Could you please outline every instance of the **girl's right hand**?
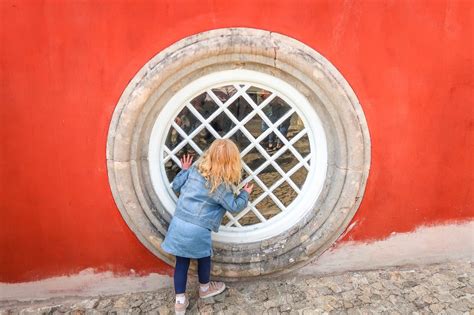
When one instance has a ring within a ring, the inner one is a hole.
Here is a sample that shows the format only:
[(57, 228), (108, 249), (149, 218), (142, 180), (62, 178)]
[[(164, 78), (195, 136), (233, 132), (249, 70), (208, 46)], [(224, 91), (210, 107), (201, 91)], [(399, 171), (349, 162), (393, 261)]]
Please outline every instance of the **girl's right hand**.
[(246, 183), (243, 188), (243, 190), (244, 190), (250, 194), (251, 194), (251, 193), (253, 189), (253, 184)]

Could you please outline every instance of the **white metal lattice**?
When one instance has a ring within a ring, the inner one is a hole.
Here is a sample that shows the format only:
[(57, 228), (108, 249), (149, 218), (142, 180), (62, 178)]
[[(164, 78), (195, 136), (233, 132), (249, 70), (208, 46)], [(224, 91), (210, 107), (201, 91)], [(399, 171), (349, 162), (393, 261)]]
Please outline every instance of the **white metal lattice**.
[[(249, 203), (248, 207), (235, 216), (229, 213), (225, 213), (228, 221), (224, 226), (241, 228), (240, 220), (251, 211), (261, 221), (258, 223), (264, 223), (273, 218), (266, 219), (261, 213), (262, 209), (258, 209), (257, 205), (268, 196), (277, 206), (281, 212), (288, 211), (292, 204), (285, 206), (273, 191), (286, 182), (298, 195), (301, 191), (290, 177), (301, 168), (311, 169), (309, 163), (312, 156), (311, 150), (304, 158), (293, 145), (308, 133), (305, 126), (289, 140), (279, 131), (278, 127), (295, 113), (295, 108), (285, 103), (290, 108), (273, 123), (263, 111), (278, 96), (277, 92), (265, 87), (271, 94), (258, 105), (247, 93), (252, 84), (238, 82), (232, 85), (236, 92), (223, 102), (210, 87), (204, 91), (218, 107), (208, 118), (204, 118), (191, 102), (187, 102), (185, 106), (200, 123), (193, 131), (188, 134), (174, 121), (170, 124), (183, 139), (172, 150), (165, 145), (163, 149), (164, 153), (163, 162), (167, 162), (171, 159), (175, 164), (180, 165), (177, 155), (186, 145), (190, 145), (200, 156), (203, 152), (193, 139), (205, 129), (215, 138), (229, 138), (239, 131), (251, 142), (240, 152), (243, 159), (254, 147), (266, 160), (253, 171), (244, 161), (243, 168), (248, 175), (242, 182), (239, 188), (251, 181), (255, 181), (263, 191), (260, 195)], [(240, 122), (229, 109), (230, 105), (234, 103), (240, 96), (250, 105), (252, 110)], [(222, 136), (213, 128), (211, 123), (223, 113), (235, 125)], [(262, 145), (261, 141), (273, 133), (274, 133), (282, 143), (282, 147), (277, 150), (274, 154), (270, 155)], [(246, 128), (246, 124), (256, 117), (261, 119), (268, 127), (255, 138)], [(268, 188), (259, 175), (268, 167), (273, 167), (281, 177)], [(289, 171), (285, 172), (276, 161), (281, 156), (289, 151), (298, 162)]]

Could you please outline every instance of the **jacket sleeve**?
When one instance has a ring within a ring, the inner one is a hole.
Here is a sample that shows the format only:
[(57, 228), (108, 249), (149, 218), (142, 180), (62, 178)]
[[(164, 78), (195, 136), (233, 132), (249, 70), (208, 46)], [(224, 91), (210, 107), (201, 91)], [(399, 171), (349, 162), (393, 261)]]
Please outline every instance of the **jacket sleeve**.
[(249, 195), (247, 191), (243, 190), (240, 191), (239, 195), (235, 196), (231, 190), (227, 189), (222, 189), (218, 196), (218, 201), (223, 208), (228, 211), (233, 213), (242, 211), (247, 205), (249, 200)]
[(183, 186), (187, 179), (189, 174), (189, 169), (187, 170), (182, 169), (175, 177), (172, 183), (172, 188), (175, 192), (180, 193), (181, 189), (182, 185)]

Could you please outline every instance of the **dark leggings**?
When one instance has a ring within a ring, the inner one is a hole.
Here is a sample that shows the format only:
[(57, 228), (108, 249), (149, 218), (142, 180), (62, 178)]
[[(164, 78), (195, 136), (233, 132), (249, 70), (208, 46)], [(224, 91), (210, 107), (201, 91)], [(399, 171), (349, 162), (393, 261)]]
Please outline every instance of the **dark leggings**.
[[(174, 275), (174, 279), (175, 293), (178, 294), (185, 293), (186, 289), (187, 277), (190, 261), (190, 258), (176, 256), (176, 263)], [(210, 278), (210, 274), (211, 262), (210, 256), (206, 257), (197, 259), (198, 263), (198, 276), (200, 284), (205, 284), (209, 282)]]

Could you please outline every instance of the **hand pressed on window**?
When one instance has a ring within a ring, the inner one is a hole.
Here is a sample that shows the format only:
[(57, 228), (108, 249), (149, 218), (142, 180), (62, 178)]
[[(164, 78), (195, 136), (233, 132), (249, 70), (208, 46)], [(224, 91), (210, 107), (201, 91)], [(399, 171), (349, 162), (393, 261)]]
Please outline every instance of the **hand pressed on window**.
[(243, 190), (245, 190), (250, 195), (253, 189), (254, 185), (249, 183), (246, 183), (243, 188)]
[(184, 155), (180, 160), (181, 164), (183, 170), (185, 170), (189, 169), (192, 164), (193, 156), (190, 154), (186, 154), (188, 155)]

